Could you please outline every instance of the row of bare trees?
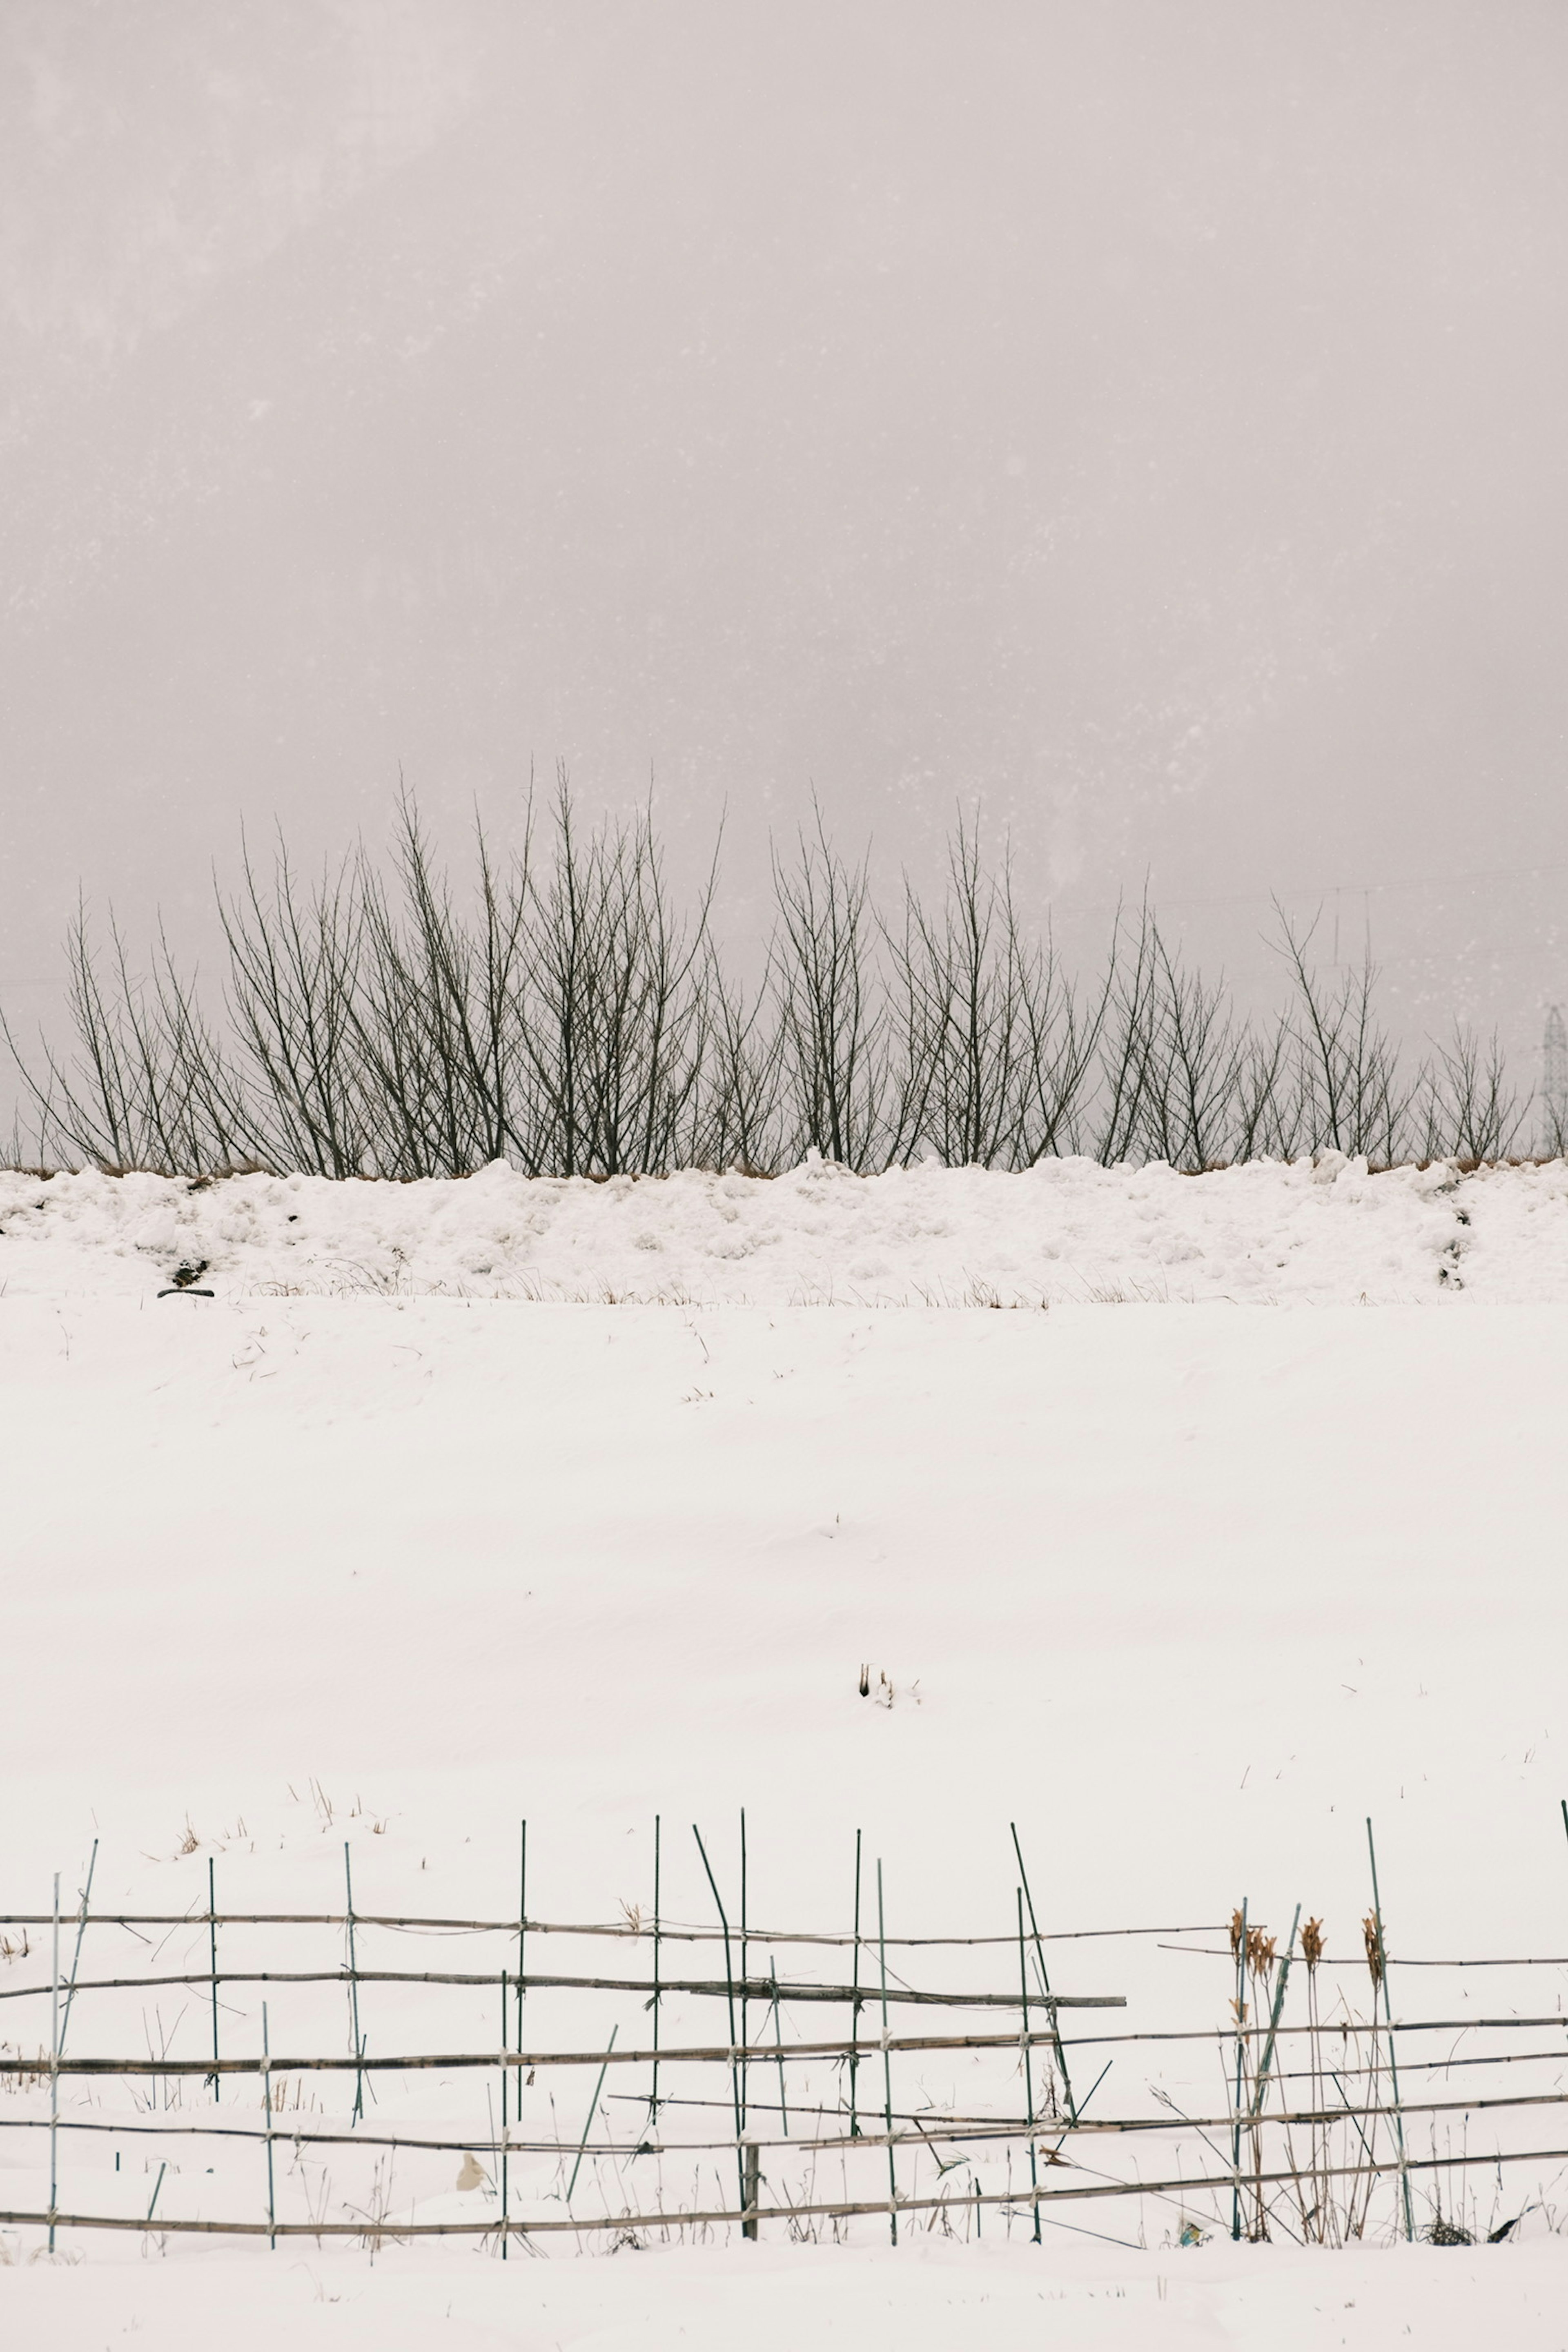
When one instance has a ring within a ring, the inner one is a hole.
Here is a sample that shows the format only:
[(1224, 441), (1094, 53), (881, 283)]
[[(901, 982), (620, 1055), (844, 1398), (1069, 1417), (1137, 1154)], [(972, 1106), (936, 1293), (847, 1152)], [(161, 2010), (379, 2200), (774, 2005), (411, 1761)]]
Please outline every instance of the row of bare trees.
[(73, 1047), (23, 1062), (46, 1158), (193, 1176), (244, 1167), (338, 1176), (458, 1176), (501, 1158), (531, 1175), (584, 1176), (732, 1167), (773, 1173), (815, 1150), (862, 1172), (919, 1160), (1011, 1169), (1076, 1151), (1107, 1163), (1162, 1160), (1184, 1170), (1333, 1149), (1371, 1160), (1500, 1158), (1511, 1147), (1524, 1114), (1496, 1050), (1464, 1029), (1413, 1063), (1377, 1020), (1371, 965), (1325, 982), (1310, 961), (1310, 938), (1279, 919), (1286, 1006), (1262, 1024), (1239, 1016), (1225, 988), (1190, 966), (1146, 906), (1117, 919), (1100, 976), (1084, 987), (1018, 917), (1007, 871), (986, 866), (976, 830), (961, 824), (951, 842), (945, 892), (931, 904), (907, 884), (894, 919), (874, 906), (867, 865), (846, 860), (817, 819), (773, 865), (774, 930), (751, 985), (727, 969), (712, 930), (713, 873), (692, 907), (674, 905), (650, 818), (580, 826), (564, 777), (547, 817), (503, 860), (479, 833), (471, 888), (461, 904), (407, 803), (390, 873), (361, 851), (316, 885), (303, 885), (281, 848), (265, 882), (247, 860), (240, 891), (219, 901), (227, 966), (220, 1004), (204, 1001), (162, 937), (145, 971), (134, 969), (115, 927), (100, 947), (79, 910), (68, 940)]

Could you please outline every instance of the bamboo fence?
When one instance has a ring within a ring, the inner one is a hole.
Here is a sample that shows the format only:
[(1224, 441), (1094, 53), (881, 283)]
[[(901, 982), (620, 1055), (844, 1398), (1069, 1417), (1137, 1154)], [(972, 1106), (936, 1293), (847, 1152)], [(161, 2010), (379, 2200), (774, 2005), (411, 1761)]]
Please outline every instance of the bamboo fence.
[[(1040, 1931), (1020, 1849), (1012, 1934), (898, 1937), (885, 1933), (879, 1868), (876, 1927), (865, 1924), (858, 1842), (851, 1931), (762, 1929), (748, 1918), (743, 1870), (733, 1919), (699, 1838), (719, 1927), (653, 1917), (565, 1923), (529, 1916), (524, 1832), (521, 1899), (514, 1916), (463, 1918), (356, 1910), (345, 1849), (343, 1909), (307, 1912), (219, 1910), (209, 1863), (206, 1908), (158, 1914), (90, 1909), (91, 1876), (75, 1910), (5, 1914), (0, 2021), (39, 2005), (37, 2043), (0, 2042), (0, 2132), (47, 2136), (47, 2191), (0, 2212), (5, 2231), (101, 2231), (389, 2243), (439, 2235), (487, 2241), (504, 2260), (514, 2240), (846, 2234), (859, 2222), (974, 2237), (992, 2226), (1089, 2228), (1061, 2210), (1133, 2200), (1139, 2243), (1149, 2229), (1335, 2243), (1373, 2236), (1507, 2236), (1519, 2216), (1488, 2228), (1467, 2179), (1492, 2175), (1495, 2215), (1506, 2168), (1535, 2166), (1540, 2204), (1568, 2148), (1519, 2144), (1515, 2126), (1568, 2093), (1484, 2075), (1492, 2067), (1559, 2067), (1568, 2052), (1568, 2020), (1539, 2005), (1482, 2016), (1396, 2014), (1389, 1986), (1394, 1969), (1566, 1969), (1568, 1959), (1391, 1957), (1375, 1892), (1360, 1953), (1333, 1959), (1299, 1913), (1283, 1952), (1247, 1918), (1175, 1927)], [(1053, 1985), (1046, 1953), (1133, 1943), (1225, 1964), (1224, 2022), (1100, 2029), (1091, 2013), (1125, 2009), (1123, 1994)], [(1132, 2051), (1220, 2066), (1226, 2096), (1186, 2109), (1157, 2087), (1145, 2112), (1089, 2112), (1113, 2060)], [(501, 1944), (483, 1966), (418, 1970), (365, 1960), (365, 1937), (435, 1935)], [(652, 1965), (617, 1975), (528, 1968), (529, 1938), (622, 1939)], [(342, 1935), (340, 1964), (278, 1967), (220, 1959), (220, 1944), (298, 1931)], [(1008, 1988), (909, 1983), (889, 1970), (889, 1951), (973, 1966), (1008, 1953), (1018, 1975)], [(246, 1991), (340, 2003), (346, 2040), (337, 2050), (237, 2002)], [(484, 2005), (500, 2031), (460, 2040), (408, 2032), (409, 2004), (444, 1993)], [(251, 2150), (265, 2166), (265, 2210), (173, 2210), (209, 2194), (200, 2184)], [(165, 2152), (145, 2210), (110, 2210), (134, 2189), (122, 2156), (144, 2144), (214, 2154), (196, 2176)], [(68, 2036), (132, 2002), (141, 2002), (146, 2052), (68, 2047)], [(82, 1972), (83, 1944), (161, 1933), (144, 1965)], [(721, 1945), (723, 1974), (666, 1974), (665, 1946)], [(357, 2200), (328, 2198), (323, 2151), (374, 2171)], [(537, 2030), (542, 2011), (570, 2025), (607, 1999), (622, 2009), (608, 2036)], [(445, 2112), (368, 2114), (432, 2076)], [(560, 2119), (552, 2082), (594, 2081), (581, 2129)], [(402, 2047), (370, 2039), (375, 2001), (398, 1994)], [(180, 1933), (199, 1941), (206, 1966), (163, 1964), (163, 1946)], [(425, 2168), (422, 2194), (395, 2198), (389, 2168), (399, 2159)], [(352, 2109), (338, 2116), (304, 2102), (353, 2077)], [(184, 1999), (173, 2027), (147, 2025), (146, 2000), (163, 1993)], [(929, 2032), (895, 2032), (893, 2011), (952, 2011)], [(431, 2168), (460, 2154), (459, 2210)], [(722, 2003), (723, 2031), (692, 2034), (687, 2017)], [(1431, 2035), (1469, 2037), (1464, 2053), (1421, 2054)], [(1144, 2176), (1134, 2151), (1153, 2137), (1168, 2158)], [(812, 1953), (845, 1957), (823, 1978), (800, 1973)], [(807, 2015), (837, 2010), (839, 2029), (797, 2032)], [(822, 2194), (816, 2168), (838, 2163), (842, 2193)], [(483, 2077), (483, 2124), (461, 2084)], [(939, 2099), (926, 2073), (947, 2067), (952, 2087)], [(690, 2167), (689, 2185), (667, 2191), (665, 2170)], [(771, 1957), (781, 1947), (798, 1956), (788, 1978)], [(1339, 1979), (1361, 1970), (1360, 2008)], [(86, 2157), (107, 2143), (117, 2172)], [(259, 2090), (258, 2121), (237, 2103)], [(61, 2194), (62, 2150), (75, 2179)]]

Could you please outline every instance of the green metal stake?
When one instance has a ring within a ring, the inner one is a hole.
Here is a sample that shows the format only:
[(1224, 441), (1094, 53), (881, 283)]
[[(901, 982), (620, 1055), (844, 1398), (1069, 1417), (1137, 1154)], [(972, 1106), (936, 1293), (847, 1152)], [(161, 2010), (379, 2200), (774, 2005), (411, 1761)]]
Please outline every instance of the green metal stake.
[(166, 2161), (160, 2164), (160, 2168), (149, 2205), (146, 2219), (151, 2222), (167, 2166)]
[(896, 2163), (892, 2135), (893, 2131), (889, 2032), (882, 1864), (879, 1857), (877, 1867), (879, 1943), (881, 1993), (881, 2033), (884, 2062), (885, 2113), (888, 2145), (890, 2209), (889, 2216), (890, 2242), (895, 2247), (898, 2242)]
[(1414, 2242), (1413, 2211), (1405, 2150), (1388, 1979), (1388, 1968), (1382, 1919), (1372, 1822), (1368, 1817), (1366, 1823), (1373, 1894), (1373, 1911), (1388, 2046), (1406, 2242)]
[(731, 1934), (725, 1911), (700, 1832), (694, 1823), (693, 1832), (721, 1918), (726, 1966), (726, 1990), (731, 2063), (731, 2081), (740, 2201), (743, 2212), (746, 2205), (746, 2189), (742, 2139), (741, 2093), (738, 2064), (733, 2054), (736, 2049), (736, 2032), (733, 1976), (731, 1953)]
[[(1032, 2190), (1038, 2191), (1037, 2157), (1034, 2136), (1035, 2114), (1033, 2098), (1031, 2053), (1029, 2042), (1029, 2010), (1026, 1958), (1024, 1927), (1024, 1893), (1021, 1887), (1016, 1892), (1017, 1931), (1022, 2006), (1022, 2052), (1026, 2089), (1026, 2116), (1029, 2128), (1029, 2151)], [(1032, 2200), (1034, 2243), (1041, 2243), (1041, 2223), (1037, 2193)]]
[(1076, 2125), (1078, 2116), (1064, 2050), (1060, 2039), (1058, 2012), (1050, 1998), (1050, 1990), (1041, 1938), (1016, 1823), (1009, 1824), (1019, 1870), (1024, 1899), (1027, 1905), (1042, 1988), (1047, 1997), (1054, 2040), (1054, 2055), (1061, 2077), (1070, 2122)]
[(1255, 2118), (1260, 2114), (1272, 2062), (1279, 2020), (1282, 2012), (1288, 1979), (1294, 1955), (1294, 1944), (1300, 1923), (1301, 1906), (1297, 1904), (1286, 1955), (1282, 1958), (1270, 2017), (1269, 2030), (1258, 2074), (1251, 2113)]
[(277, 2242), (275, 2232), (275, 2187), (268, 2006), (265, 2000), (262, 2004), (263, 2081), (267, 2159), (269, 2245), (275, 2252)]
[(609, 2061), (609, 2053), (614, 2052), (618, 2027), (612, 2028), (605, 2062), (601, 2066), (584, 2127), (584, 2134), (566, 2193), (566, 2200), (569, 2205), (576, 2182), (593, 2124)]
[(861, 1861), (862, 1832), (858, 1828), (856, 1837), (852, 1981), (852, 2028), (849, 2063), (850, 2093), (850, 2138), (860, 2137), (857, 2103), (857, 2080), (858, 2062), (858, 2029), (861, 2005), (858, 1984), (861, 1944), (860, 1932)]

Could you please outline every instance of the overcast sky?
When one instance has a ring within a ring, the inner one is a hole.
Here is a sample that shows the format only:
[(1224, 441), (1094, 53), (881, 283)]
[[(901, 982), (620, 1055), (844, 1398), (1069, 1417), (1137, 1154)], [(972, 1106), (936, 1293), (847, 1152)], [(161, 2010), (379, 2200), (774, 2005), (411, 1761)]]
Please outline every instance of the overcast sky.
[(1548, 2), (832, 0), (0, 0), (1, 984), (14, 1013), (39, 1010), (79, 882), (141, 929), (161, 902), (178, 938), (218, 860), (277, 816), (310, 855), (385, 828), (400, 765), (445, 828), (474, 801), (504, 824), (530, 769), (565, 756), (586, 801), (655, 799), (681, 856), (729, 809), (729, 918), (748, 919), (773, 829), (793, 826), (814, 787), (847, 844), (873, 833), (885, 871), (924, 860), (956, 800), (1013, 834), (1023, 884), (1074, 941), (1146, 877), (1200, 950), (1256, 983), (1268, 892), (1364, 925), (1417, 1024), (1459, 1007), (1530, 1047), (1545, 998), (1568, 995), (1564, 436), (1568, 427), (1568, 9)]

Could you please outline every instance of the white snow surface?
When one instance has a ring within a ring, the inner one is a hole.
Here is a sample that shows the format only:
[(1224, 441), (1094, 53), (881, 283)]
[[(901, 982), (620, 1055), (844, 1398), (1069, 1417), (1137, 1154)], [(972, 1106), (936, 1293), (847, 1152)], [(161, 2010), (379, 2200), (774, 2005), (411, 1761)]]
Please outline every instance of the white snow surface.
[[(508, 1916), (527, 1816), (532, 1916), (605, 1920), (651, 1896), (652, 1815), (664, 1818), (666, 1916), (712, 1918), (689, 1828), (699, 1822), (732, 1891), (738, 1805), (747, 1806), (753, 1920), (844, 1928), (856, 1828), (886, 1870), (890, 1933), (990, 1932), (1012, 1918), (1016, 1820), (1046, 1927), (1172, 1930), (1055, 1948), (1058, 1990), (1124, 1993), (1130, 2028), (1215, 2027), (1232, 1988), (1216, 1924), (1239, 1902), (1282, 1936), (1299, 1900), (1353, 1961), (1368, 1897), (1365, 1817), (1374, 1817), (1389, 1943), (1398, 1957), (1568, 1955), (1564, 1528), (1568, 1526), (1568, 1173), (1255, 1167), (1197, 1179), (1061, 1163), (1025, 1178), (924, 1171), (866, 1182), (817, 1164), (778, 1181), (533, 1185), (497, 1169), (465, 1183), (401, 1187), (243, 1178), (196, 1188), (139, 1176), (0, 1179), (0, 1456), (8, 1671), (0, 1708), (0, 1912), (45, 1911), (55, 1870), (72, 1906), (97, 1837), (93, 1906), (189, 1913), (156, 1965), (203, 1968), (208, 1863), (224, 1908), (331, 1910), (349, 1841), (359, 1909)], [(1327, 2252), (1169, 2244), (1175, 2212), (1152, 2205), (1143, 2249), (1049, 2230), (970, 2244), (695, 2246), (508, 2263), (458, 2241), (361, 2249), (66, 2232), (52, 2265), (33, 2231), (0, 2229), (0, 2333), (24, 2347), (374, 2347), (860, 2346), (1238, 2347), (1563, 2345), (1568, 2164), (1545, 2160), (1469, 2176), (1481, 2224), (1530, 2207), (1518, 2245)], [(258, 2157), (156, 2135), (183, 2118), (101, 2107), (127, 2134), (64, 2139), (61, 2208), (142, 2213), (165, 2158), (164, 2214), (258, 2212)], [(1436, 2054), (1465, 2049), (1468, 2017), (1563, 2012), (1568, 1960), (1526, 1969), (1394, 1971), (1401, 2009), (1461, 2020)], [(70, 2032), (79, 2048), (203, 2047), (204, 2012), (178, 1993), (81, 1996)], [(1198, 2113), (1223, 2098), (1210, 2048), (1119, 2055), (1105, 2112), (1147, 2111), (1153, 2083)], [(0, 2210), (37, 2210), (47, 2194), (39, 2090), (0, 2093)], [(483, 2133), (486, 2092), (475, 2079), (382, 2081), (376, 2116)], [(1411, 2121), (1420, 2146), (1568, 2147), (1558, 2108)], [(479, 2047), (482, 2018), (384, 1983), (363, 1989), (373, 2047), (428, 2046), (433, 2012)], [(276, 2030), (342, 2040), (340, 1986), (299, 1994), (272, 1988)], [(401, 2160), (393, 2209), (424, 2217), (483, 2208), (416, 2159)], [(229, 1930), (228, 1964), (337, 1967), (341, 1936), (283, 1955)], [(540, 2010), (538, 2032), (635, 2031), (641, 2009)], [(0, 2041), (37, 2050), (47, 2018), (33, 1997), (0, 2011)], [(1136, 2238), (1133, 2206), (1055, 2207), (1058, 2221)], [(362, 1964), (440, 1967), (452, 1947), (382, 1940)], [(129, 1938), (91, 1929), (88, 1962), (150, 1967)], [(0, 1958), (0, 1990), (45, 1981), (37, 1931), (27, 1960)], [(235, 1987), (224, 2034), (256, 2041), (257, 1990)], [(155, 1295), (204, 1257), (211, 1299)], [(1512, 2073), (1543, 2092), (1568, 2083), (1552, 2057)], [(948, 2095), (937, 2067), (908, 2065), (907, 2092)], [(579, 2130), (589, 2086), (568, 2078), (562, 2129)], [(1053, 1311), (999, 1315), (963, 1302), (994, 1296)], [(350, 2194), (353, 2153), (331, 2156), (333, 2198)], [(225, 2112), (258, 2120), (254, 2077)], [(858, 1696), (868, 1661), (894, 1704)], [(339, 2077), (316, 2123), (343, 2120)]]
[(138, 1174), (0, 1175), (0, 1280), (10, 1293), (139, 1295), (189, 1265), (223, 1292), (386, 1293), (619, 1303), (1035, 1305), (1078, 1301), (1418, 1302), (1464, 1291), (1497, 1301), (1568, 1300), (1568, 1163), (1484, 1168), (1466, 1175), (1448, 1162), (1376, 1172), (1332, 1152), (1311, 1163), (1254, 1162), (1191, 1178), (1163, 1165), (1110, 1169), (1079, 1159), (1047, 1160), (1025, 1174), (924, 1166), (862, 1179), (816, 1157), (776, 1181), (696, 1171), (663, 1179), (528, 1180), (499, 1163), (467, 1180), (394, 1183), (244, 1175), (195, 1183)]

